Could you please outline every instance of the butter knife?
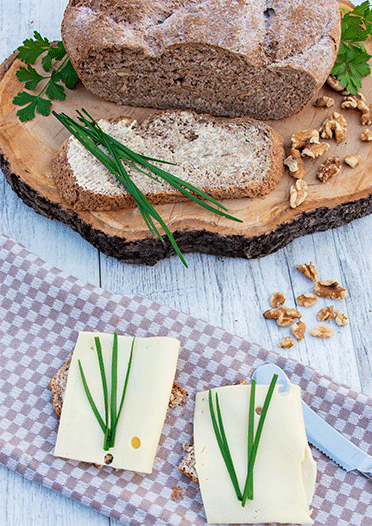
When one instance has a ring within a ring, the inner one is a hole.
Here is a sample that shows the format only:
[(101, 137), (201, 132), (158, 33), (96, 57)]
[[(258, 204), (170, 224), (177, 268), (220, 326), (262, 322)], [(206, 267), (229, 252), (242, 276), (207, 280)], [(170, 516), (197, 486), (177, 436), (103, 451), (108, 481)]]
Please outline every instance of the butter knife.
[[(308, 441), (318, 449), (344, 469), (348, 471), (356, 470), (368, 478), (372, 480), (372, 457), (355, 445), (325, 421), (302, 400), (302, 407), (306, 433)], [(264, 364), (256, 369), (252, 376), (258, 384), (270, 384), (273, 374), (278, 374), (277, 384), (282, 386), (279, 391), (286, 392), (289, 388), (289, 379), (281, 368), (272, 364)]]

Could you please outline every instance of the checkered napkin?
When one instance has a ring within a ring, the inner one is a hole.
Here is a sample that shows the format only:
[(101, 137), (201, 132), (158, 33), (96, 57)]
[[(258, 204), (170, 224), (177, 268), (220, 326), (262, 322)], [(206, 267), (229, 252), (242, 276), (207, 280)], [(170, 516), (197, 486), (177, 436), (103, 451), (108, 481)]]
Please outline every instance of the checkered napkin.
[[(279, 356), (202, 321), (139, 297), (122, 297), (83, 283), (48, 265), (5, 236), (0, 234), (0, 460), (5, 466), (46, 487), (51, 488), (126, 525), (205, 525), (206, 521), (200, 494), (193, 482), (178, 472), (178, 465), (184, 454), (182, 445), (192, 441), (192, 421), (195, 393), (208, 387), (229, 384), (250, 376), (256, 367), (265, 362), (275, 363), (284, 368), (291, 380), (301, 386), (305, 400), (330, 423), (363, 449), (372, 455), (372, 399), (333, 383), (310, 368)], [(122, 471), (116, 472), (106, 466), (100, 469), (82, 462), (68, 461), (53, 456), (58, 420), (52, 405), (49, 381), (71, 353), (80, 330), (115, 332), (141, 336), (168, 336), (182, 341), (176, 379), (189, 393), (189, 400), (185, 406), (177, 408), (167, 415), (152, 474), (146, 475)], [(317, 526), (372, 526), (372, 482), (358, 474), (345, 472), (316, 450), (312, 450), (318, 465), (316, 492), (313, 501), (313, 518)], [(175, 501), (172, 496), (174, 486), (180, 486), (184, 491)]]

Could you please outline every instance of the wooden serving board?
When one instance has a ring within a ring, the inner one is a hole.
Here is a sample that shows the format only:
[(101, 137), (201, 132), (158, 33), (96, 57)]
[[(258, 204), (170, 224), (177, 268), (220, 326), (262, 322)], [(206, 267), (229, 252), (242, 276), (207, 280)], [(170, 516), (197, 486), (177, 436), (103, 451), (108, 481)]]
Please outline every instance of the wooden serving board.
[[(293, 132), (311, 128), (318, 128), (327, 116), (334, 111), (342, 112), (348, 122), (347, 140), (337, 145), (334, 140), (328, 141), (332, 147), (319, 160), (306, 160), (306, 181), (310, 190), (304, 203), (294, 210), (289, 207), (289, 188), (294, 182), (287, 172), (274, 191), (264, 198), (225, 200), (230, 213), (242, 219), (243, 223), (237, 223), (208, 212), (191, 202), (157, 206), (158, 211), (168, 225), (183, 252), (199, 252), (232, 257), (253, 258), (264, 256), (283, 247), (297, 237), (339, 226), (372, 212), (372, 156), (371, 143), (361, 143), (360, 134), (366, 128), (360, 125), (360, 112), (356, 110), (340, 110), (343, 96), (324, 87), (317, 96), (325, 94), (335, 99), (334, 107), (327, 109), (315, 109), (312, 104), (316, 97), (299, 113), (287, 119), (269, 122), (282, 136), (288, 148)], [(114, 212), (74, 212), (60, 197), (55, 185), (51, 169), (51, 161), (58, 148), (69, 134), (53, 116), (45, 117), (38, 114), (35, 119), (22, 124), (16, 116), (17, 107), (13, 105), (12, 99), (23, 87), (14, 75), (21, 64), (13, 55), (0, 68), (0, 165), (15, 192), (38, 213), (65, 223), (105, 254), (127, 262), (150, 264), (174, 254), (167, 238), (164, 244), (151, 236), (137, 209)], [(68, 91), (66, 101), (53, 103), (53, 109), (75, 116), (75, 110), (84, 107), (96, 118), (127, 115), (141, 121), (153, 110), (116, 105), (101, 100), (90, 93), (80, 84), (74, 91)], [(336, 154), (342, 159), (345, 155), (359, 153), (364, 161), (354, 169), (344, 165), (339, 175), (322, 184), (315, 176), (320, 165), (327, 157)], [(368, 103), (372, 103), (372, 75), (364, 79), (362, 91)], [(369, 51), (372, 55), (372, 45), (368, 43)]]

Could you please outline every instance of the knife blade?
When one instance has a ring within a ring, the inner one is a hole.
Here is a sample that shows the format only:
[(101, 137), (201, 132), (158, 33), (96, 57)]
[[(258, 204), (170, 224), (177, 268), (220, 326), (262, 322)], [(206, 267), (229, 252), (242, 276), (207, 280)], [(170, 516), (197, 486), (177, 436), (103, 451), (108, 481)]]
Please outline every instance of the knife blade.
[[(302, 407), (306, 433), (308, 441), (318, 449), (344, 469), (348, 471), (356, 470), (372, 480), (372, 457), (354, 444), (333, 427), (324, 420), (302, 400)], [(269, 384), (274, 374), (278, 374), (278, 384), (284, 386), (279, 389), (283, 392), (289, 389), (289, 379), (281, 368), (273, 364), (264, 364), (255, 370), (252, 377), (255, 378), (257, 383), (265, 384)]]

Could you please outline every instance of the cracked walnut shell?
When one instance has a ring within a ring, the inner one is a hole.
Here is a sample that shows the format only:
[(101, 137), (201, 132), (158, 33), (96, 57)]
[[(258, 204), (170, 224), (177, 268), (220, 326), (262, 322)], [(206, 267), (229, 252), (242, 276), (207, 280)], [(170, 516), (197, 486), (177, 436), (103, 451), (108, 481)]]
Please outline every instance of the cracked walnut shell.
[(301, 341), (303, 338), (304, 334), (306, 330), (306, 326), (304, 322), (300, 321), (293, 324), (292, 323), (291, 330), (292, 334), (296, 337), (297, 340)]
[(297, 179), (296, 183), (290, 187), (290, 206), (291, 208), (295, 208), (302, 204), (306, 198), (308, 193), (308, 187), (306, 182), (302, 179)]
[(297, 305), (305, 307), (309, 307), (313, 305), (317, 302), (317, 297), (315, 294), (311, 293), (304, 293), (296, 298), (296, 301)]
[(316, 175), (320, 181), (325, 182), (330, 178), (335, 176), (339, 173), (341, 169), (340, 162), (340, 158), (336, 156), (332, 156), (327, 159), (320, 167)]
[(343, 299), (347, 297), (347, 291), (339, 285), (337, 281), (329, 280), (322, 281), (317, 281), (314, 286), (314, 292), (319, 296), (324, 298), (328, 298), (338, 300)]
[(314, 263), (312, 261), (308, 264), (300, 265), (299, 263), (296, 267), (296, 269), (300, 272), (306, 277), (312, 281), (315, 282), (318, 280), (317, 271), (316, 271)]
[(327, 325), (320, 325), (310, 330), (310, 335), (320, 338), (329, 338), (333, 335), (333, 331), (331, 327)]
[(317, 317), (318, 321), (327, 321), (335, 318), (334, 307), (332, 306), (328, 306), (330, 307), (325, 307), (320, 310), (317, 314)]
[(337, 112), (333, 112), (323, 123), (319, 131), (321, 137), (326, 139), (330, 139), (334, 137), (337, 143), (339, 143), (345, 139), (347, 131), (347, 124), (345, 119), (342, 115)]

